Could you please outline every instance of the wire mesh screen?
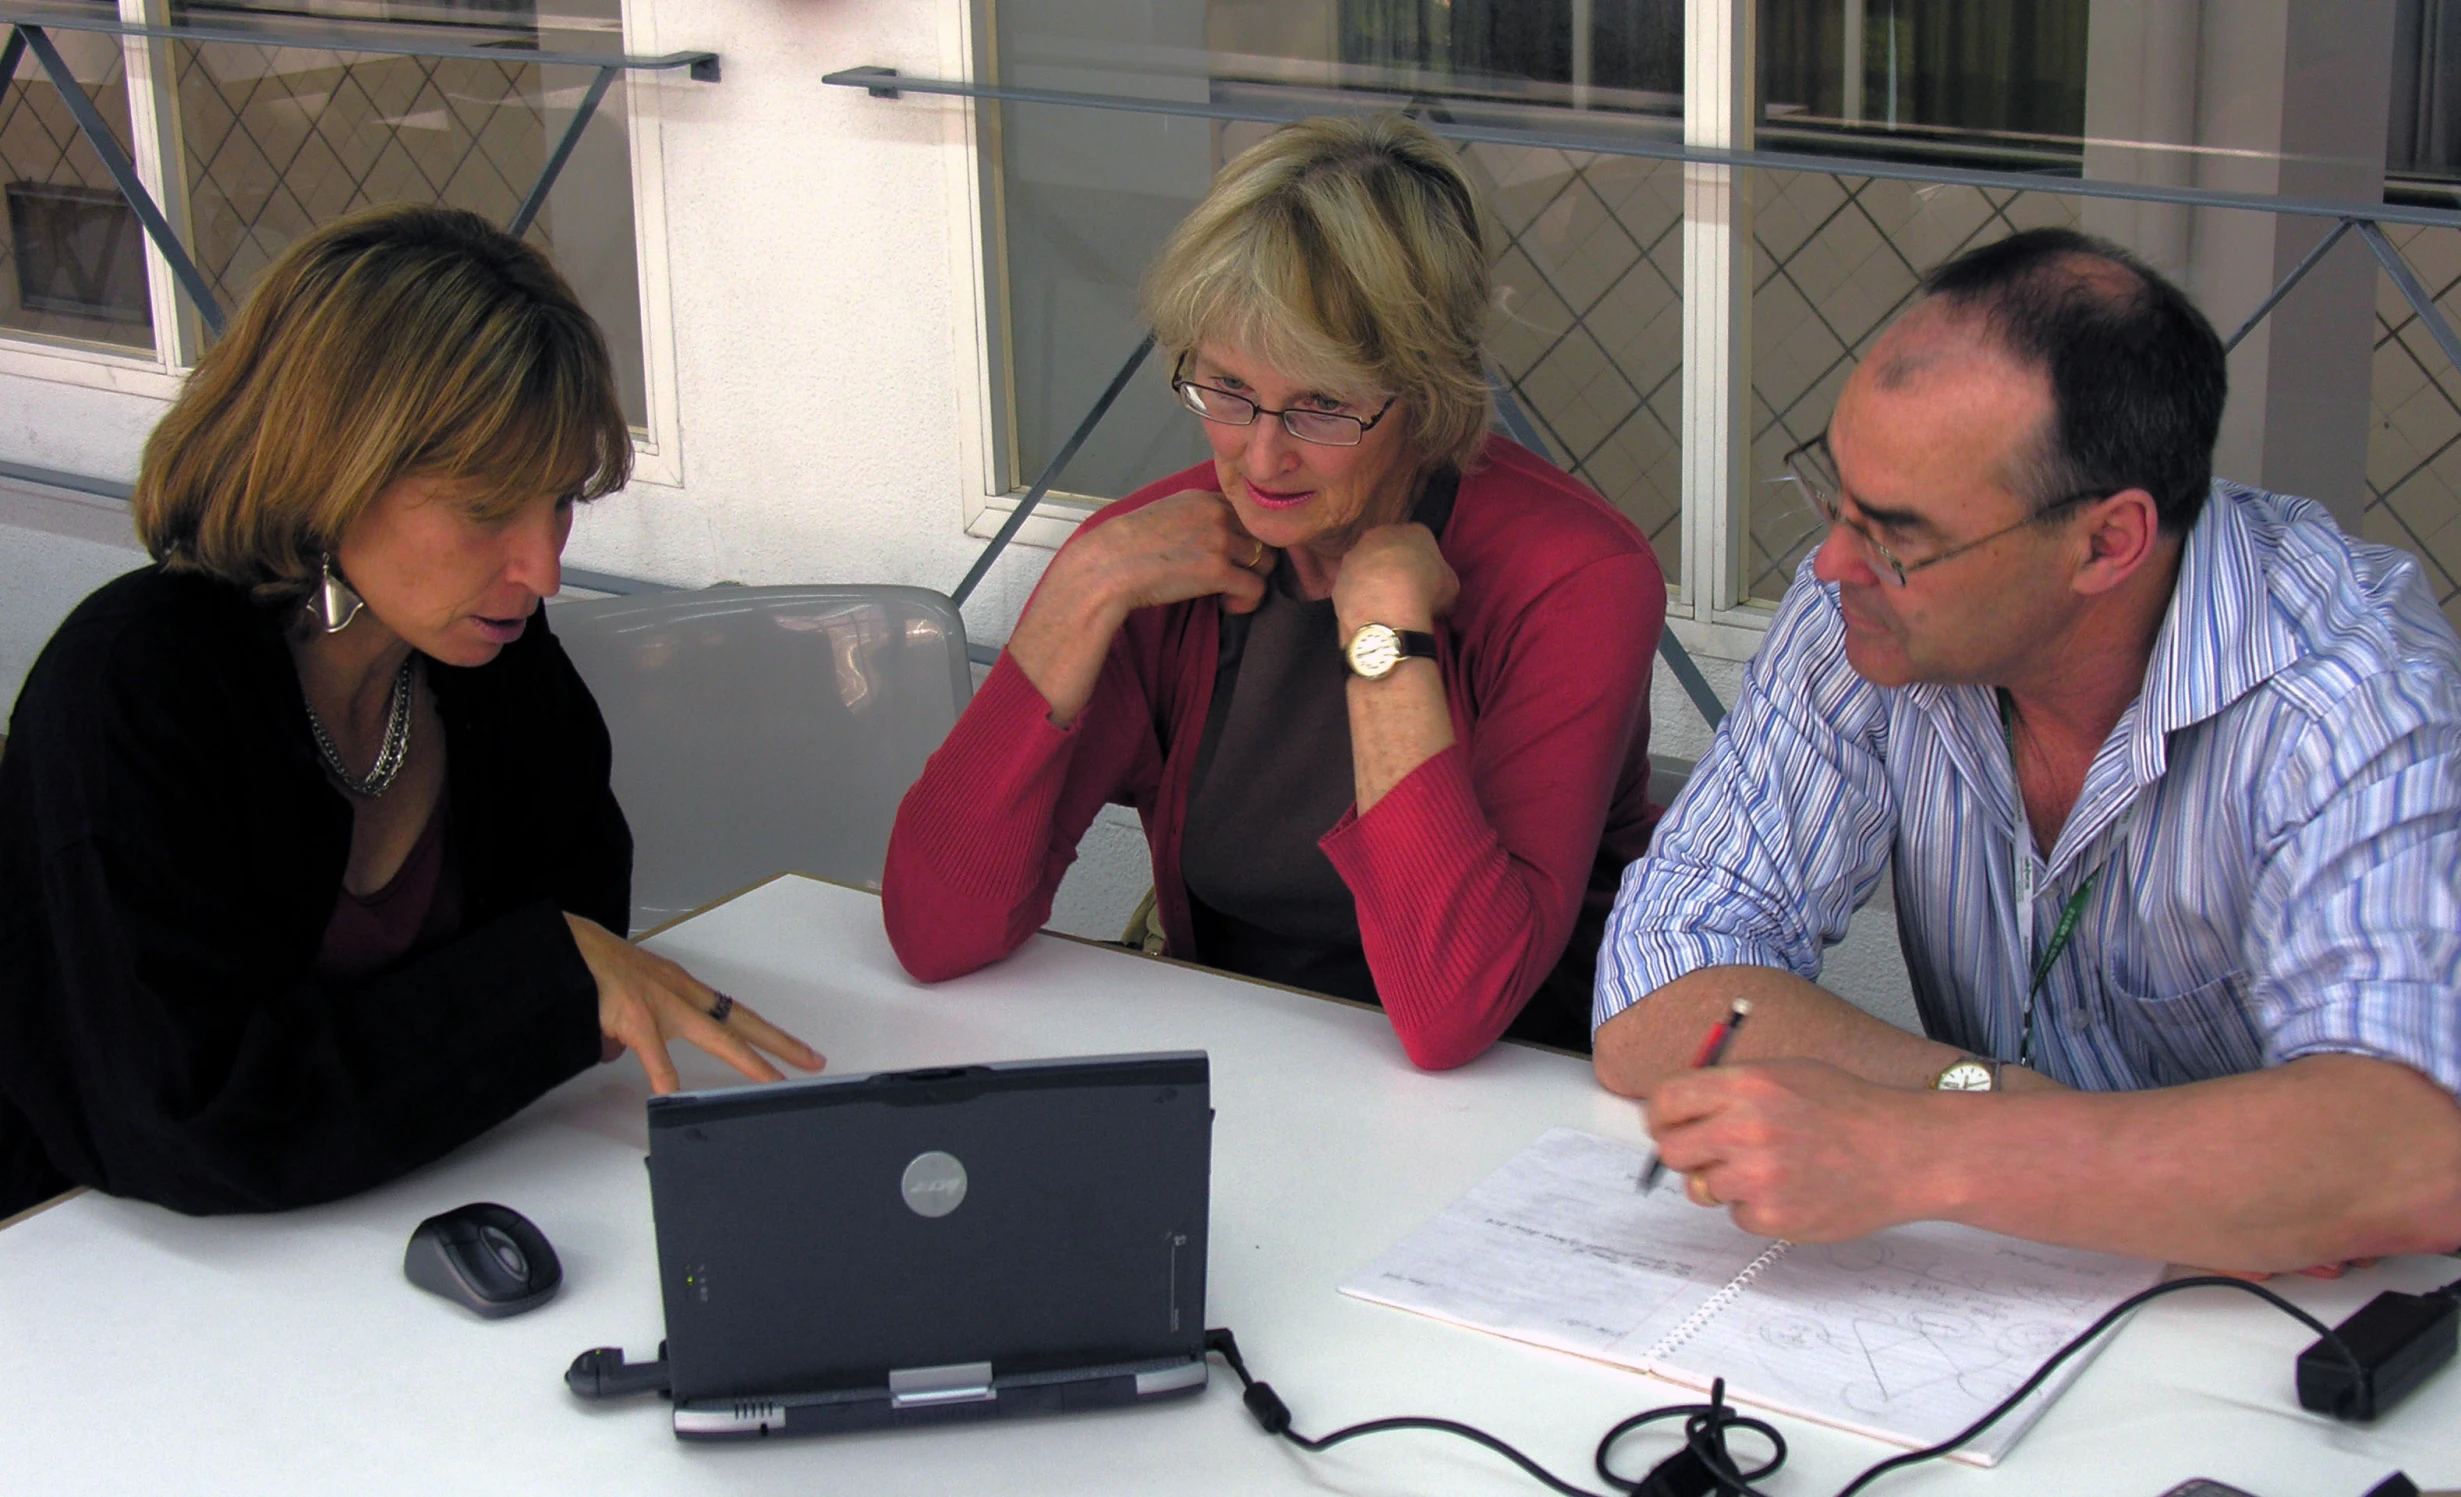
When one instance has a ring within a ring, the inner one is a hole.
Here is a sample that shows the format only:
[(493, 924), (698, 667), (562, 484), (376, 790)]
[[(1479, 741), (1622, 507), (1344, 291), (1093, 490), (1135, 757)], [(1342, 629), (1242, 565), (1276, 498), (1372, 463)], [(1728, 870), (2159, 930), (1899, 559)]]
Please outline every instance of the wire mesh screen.
[(1783, 454), (1824, 431), (1846, 377), (1880, 331), (1912, 300), (1922, 272), (1968, 248), (2029, 227), (2078, 225), (2078, 200), (2051, 193), (2022, 193), (1766, 170), (1752, 177), (1756, 269), (1752, 309), (1753, 375), (1751, 485), (1746, 501), (1740, 594), (1765, 605), (1781, 598), (1800, 561), (1821, 539), (1825, 529), (1784, 476)]
[[(2429, 592), (2455, 626), (2461, 629), (2461, 377), (2388, 276), (2379, 273), (2366, 501), (2361, 530), (2366, 539), (2402, 547), (2418, 557)], [(2386, 232), (2447, 319), (2461, 322), (2461, 231), (2387, 225)]]
[[(465, 208), (499, 225), (512, 220), (593, 76), (587, 69), (490, 60), (393, 56), (185, 41), (174, 48), (191, 225), (190, 250), (222, 305), (234, 308), (281, 250), (318, 225), (370, 205), (413, 201)], [(621, 88), (609, 92), (588, 127), (583, 144), (524, 237), (551, 254), (610, 338), (628, 417), (637, 425), (647, 421), (627, 148)]]
[(1682, 167), (1666, 162), (1480, 143), (1467, 148), (1463, 159), (1483, 185), (1504, 239), (1494, 276), (1497, 310), (1489, 356), (1556, 459), (1629, 516), (1649, 537), (1669, 582), (1681, 582)]

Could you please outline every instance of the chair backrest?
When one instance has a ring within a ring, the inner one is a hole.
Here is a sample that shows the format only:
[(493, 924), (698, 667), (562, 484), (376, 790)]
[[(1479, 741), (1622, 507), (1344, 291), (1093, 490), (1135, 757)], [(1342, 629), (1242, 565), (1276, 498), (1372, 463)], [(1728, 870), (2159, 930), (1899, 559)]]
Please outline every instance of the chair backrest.
[(613, 741), (613, 785), (634, 835), (633, 929), (645, 930), (781, 871), (801, 872), (857, 883), (877, 883), (896, 806), (972, 695), (962, 621), (948, 597), (926, 589), (897, 586), (724, 587), (560, 603), (551, 612), (552, 625), (600, 705)]

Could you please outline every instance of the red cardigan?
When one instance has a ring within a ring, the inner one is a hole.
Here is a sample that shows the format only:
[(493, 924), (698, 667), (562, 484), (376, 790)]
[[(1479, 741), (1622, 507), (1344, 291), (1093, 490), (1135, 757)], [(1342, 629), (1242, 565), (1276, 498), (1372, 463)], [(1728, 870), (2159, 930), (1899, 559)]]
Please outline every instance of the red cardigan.
[[(1647, 801), (1647, 685), (1666, 610), (1664, 578), (1646, 541), (1629, 521), (1576, 481), (1507, 439), (1495, 436), (1463, 483), (1439, 546), (1461, 580), (1459, 599), (1437, 628), (1439, 659), (1457, 742), (1410, 773), (1364, 817), (1351, 810), (1319, 843), (1355, 896), (1366, 959), (1408, 1058), (1429, 1070), (1463, 1064), (1494, 1044), (1562, 955), (1603, 844), (1618, 867), (1643, 851), (1657, 812)], [(1211, 597), (1133, 612), (1113, 641), (1093, 698), (1067, 729), (1052, 726), (1043, 697), (1006, 653), (902, 802), (889, 843), (882, 887), (887, 934), (905, 967), (925, 982), (962, 975), (1010, 953), (1043, 924), (1082, 834), (1105, 801), (1134, 805), (1150, 842), (1159, 915), (1172, 952), (1195, 950), (1179, 851), (1193, 769), (1214, 687), (1220, 611)], [(1095, 514), (1088, 528), (1178, 491), (1217, 486), (1208, 464), (1156, 482)]]

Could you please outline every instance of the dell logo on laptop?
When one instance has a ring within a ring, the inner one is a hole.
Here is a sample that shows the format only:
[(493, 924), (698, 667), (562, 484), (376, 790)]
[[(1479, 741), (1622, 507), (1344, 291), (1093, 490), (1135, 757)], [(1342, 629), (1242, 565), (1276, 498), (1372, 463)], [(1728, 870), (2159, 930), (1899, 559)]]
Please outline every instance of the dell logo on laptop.
[(948, 1153), (935, 1150), (917, 1155), (904, 1170), (900, 1188), (905, 1204), (918, 1215), (928, 1218), (944, 1217), (957, 1209), (964, 1199), (967, 1191), (967, 1174), (961, 1162)]

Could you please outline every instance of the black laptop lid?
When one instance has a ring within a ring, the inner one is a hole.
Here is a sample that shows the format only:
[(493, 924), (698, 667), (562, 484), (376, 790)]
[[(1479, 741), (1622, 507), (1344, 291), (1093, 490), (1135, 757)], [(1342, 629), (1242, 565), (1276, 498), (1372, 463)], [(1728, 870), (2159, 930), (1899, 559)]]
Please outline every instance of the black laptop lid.
[(650, 1173), (673, 1395), (685, 1400), (884, 1386), (891, 1370), (988, 1361), (1000, 1375), (1202, 1354), (1211, 1118), (1206, 1055), (1187, 1052), (880, 1073), (650, 1099)]

